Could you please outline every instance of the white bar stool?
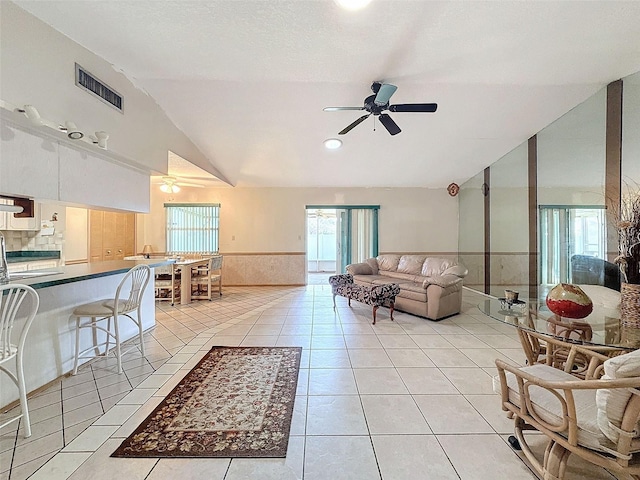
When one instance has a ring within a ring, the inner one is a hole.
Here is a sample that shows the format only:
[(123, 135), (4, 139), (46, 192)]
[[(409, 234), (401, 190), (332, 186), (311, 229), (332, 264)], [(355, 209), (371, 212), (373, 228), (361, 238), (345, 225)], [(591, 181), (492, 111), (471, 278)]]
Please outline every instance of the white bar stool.
[[(144, 348), (141, 311), (141, 300), (150, 278), (150, 268), (146, 265), (137, 265), (128, 271), (118, 286), (114, 298), (100, 300), (77, 306), (74, 310), (72, 316), (76, 317), (76, 339), (73, 375), (77, 373), (79, 358), (94, 358), (98, 356), (108, 356), (111, 342), (115, 344), (115, 355), (117, 359), (117, 365), (118, 373), (122, 373), (122, 355), (127, 352), (121, 352), (121, 345), (119, 329), (119, 317), (123, 316), (128, 318), (137, 325), (140, 350), (144, 358)], [(80, 351), (80, 331), (84, 328), (92, 328), (93, 345)], [(105, 332), (105, 342), (97, 343), (97, 330)], [(128, 298), (123, 290), (128, 285), (130, 286)], [(107, 321), (106, 328), (98, 324), (103, 320)], [(105, 345), (104, 353), (100, 354), (98, 348)], [(90, 350), (95, 350), (95, 355), (86, 355)], [(82, 322), (82, 318), (89, 318), (90, 320)], [(111, 328), (112, 318), (114, 327), (112, 333)], [(131, 316), (135, 311), (136, 317)]]
[[(18, 387), (21, 410), (21, 414), (1, 424), (0, 429), (12, 422), (23, 418), (25, 438), (31, 436), (31, 431), (27, 400), (27, 395), (24, 377), (23, 358), (26, 336), (35, 317), (39, 304), (39, 296), (33, 288), (22, 284), (0, 285), (0, 370), (5, 372)], [(25, 319), (16, 345), (11, 342), (11, 334), (17, 317)], [(4, 366), (11, 361), (15, 361), (16, 371), (15, 375)]]

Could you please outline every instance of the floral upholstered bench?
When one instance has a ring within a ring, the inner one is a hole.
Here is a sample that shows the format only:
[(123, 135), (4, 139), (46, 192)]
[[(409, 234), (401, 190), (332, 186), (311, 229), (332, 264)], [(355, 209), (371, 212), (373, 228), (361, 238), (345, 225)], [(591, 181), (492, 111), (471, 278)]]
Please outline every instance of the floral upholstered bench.
[(349, 307), (352, 299), (365, 304), (373, 306), (373, 323), (375, 326), (377, 309), (381, 306), (389, 305), (390, 311), (390, 317), (393, 321), (393, 315), (395, 298), (400, 292), (400, 288), (398, 284), (373, 285), (375, 286), (355, 284), (352, 275), (348, 274), (342, 274), (329, 277), (329, 282), (332, 287), (334, 308), (336, 308), (335, 297), (339, 295), (348, 299)]

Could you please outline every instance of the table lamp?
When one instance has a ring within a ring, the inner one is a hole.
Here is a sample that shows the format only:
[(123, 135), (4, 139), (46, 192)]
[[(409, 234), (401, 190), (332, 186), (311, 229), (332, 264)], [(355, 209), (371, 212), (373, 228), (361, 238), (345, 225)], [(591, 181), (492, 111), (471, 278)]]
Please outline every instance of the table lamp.
[(142, 252), (145, 258), (149, 259), (150, 258), (150, 254), (153, 253), (153, 250), (151, 245), (144, 245)]

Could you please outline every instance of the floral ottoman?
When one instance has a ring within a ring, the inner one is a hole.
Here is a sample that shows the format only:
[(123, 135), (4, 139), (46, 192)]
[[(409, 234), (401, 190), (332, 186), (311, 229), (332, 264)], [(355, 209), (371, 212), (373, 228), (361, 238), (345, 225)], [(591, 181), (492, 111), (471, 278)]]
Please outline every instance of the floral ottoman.
[(352, 299), (365, 304), (373, 306), (373, 323), (375, 326), (377, 309), (381, 306), (389, 305), (390, 311), (390, 317), (393, 321), (393, 315), (395, 298), (400, 292), (400, 288), (398, 284), (390, 284), (370, 286), (355, 284), (352, 275), (347, 274), (329, 276), (329, 282), (332, 287), (334, 308), (336, 308), (335, 297), (339, 295), (348, 299), (349, 307)]

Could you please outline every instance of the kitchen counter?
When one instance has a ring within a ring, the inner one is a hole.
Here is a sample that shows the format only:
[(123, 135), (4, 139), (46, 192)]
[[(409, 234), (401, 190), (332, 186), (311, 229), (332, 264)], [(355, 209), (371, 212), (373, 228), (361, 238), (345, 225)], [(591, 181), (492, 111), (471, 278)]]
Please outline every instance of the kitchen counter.
[(17, 272), (10, 275), (10, 283), (19, 283), (28, 285), (37, 290), (48, 287), (125, 273), (136, 265), (145, 264), (153, 268), (170, 264), (176, 260), (158, 259), (140, 259), (138, 260), (128, 260), (96, 262), (85, 264), (69, 265), (51, 269), (35, 270), (27, 272)]
[[(141, 305), (141, 317), (144, 331), (155, 326), (155, 304), (153, 268), (169, 264), (174, 260), (158, 259), (149, 260), (111, 261), (67, 266), (46, 270), (35, 270), (24, 272), (15, 272), (10, 283), (20, 283), (29, 285), (37, 291), (40, 302), (36, 317), (26, 338), (24, 360), (25, 379), (28, 393), (34, 391), (72, 371), (75, 348), (75, 336), (76, 320), (72, 315), (73, 311), (78, 305), (102, 299), (113, 298), (119, 284), (129, 269), (138, 264), (148, 264), (152, 269), (150, 281), (143, 295)], [(18, 392), (11, 381), (4, 375), (0, 375), (0, 409), (18, 399)], [(138, 334), (137, 326), (124, 317), (119, 326), (120, 334), (123, 341), (133, 338)], [(82, 329), (80, 339), (81, 350), (91, 345), (93, 341), (90, 329)], [(19, 319), (13, 331), (12, 339), (17, 341), (23, 319)], [(104, 334), (98, 331), (98, 342), (103, 341)]]

